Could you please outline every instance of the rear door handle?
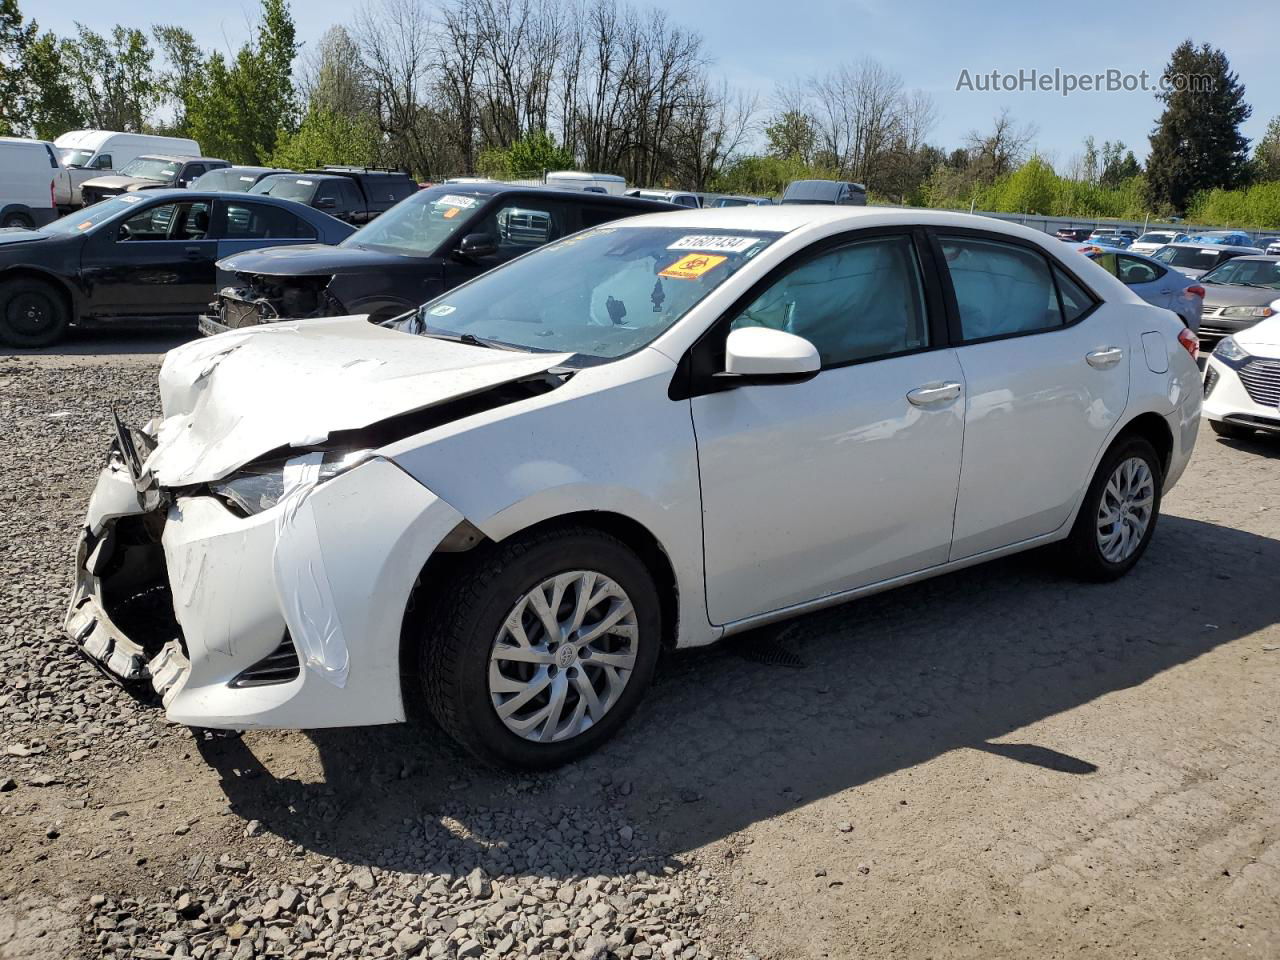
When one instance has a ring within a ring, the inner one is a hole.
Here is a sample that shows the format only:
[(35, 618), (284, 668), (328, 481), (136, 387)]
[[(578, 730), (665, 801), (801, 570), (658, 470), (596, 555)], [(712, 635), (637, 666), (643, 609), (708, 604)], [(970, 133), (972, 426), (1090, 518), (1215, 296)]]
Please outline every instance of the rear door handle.
[(945, 382), (943, 383), (929, 384), (913, 389), (906, 394), (908, 401), (915, 406), (931, 406), (951, 402), (959, 398), (963, 388), (959, 382)]
[(1097, 369), (1108, 369), (1119, 363), (1123, 356), (1123, 351), (1119, 348), (1110, 347), (1094, 351), (1086, 355), (1086, 361), (1093, 367)]
[(199, 246), (188, 246), (184, 248), (185, 255), (190, 259), (199, 259), (203, 254), (203, 248)]

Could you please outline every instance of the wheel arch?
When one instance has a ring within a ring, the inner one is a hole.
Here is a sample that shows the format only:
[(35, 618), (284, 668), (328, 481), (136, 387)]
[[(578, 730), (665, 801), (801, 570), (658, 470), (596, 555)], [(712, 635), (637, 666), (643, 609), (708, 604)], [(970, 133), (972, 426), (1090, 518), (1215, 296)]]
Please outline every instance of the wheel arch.
[(1168, 475), (1174, 448), (1174, 440), (1172, 431), (1166, 419), (1158, 413), (1148, 411), (1139, 414), (1127, 422), (1108, 446), (1104, 454), (1117, 445), (1132, 436), (1139, 436), (1147, 440), (1156, 451), (1160, 459), (1162, 475)]
[[(483, 560), (483, 552), (516, 537), (530, 536), (550, 528), (565, 526), (598, 530), (619, 540), (636, 554), (653, 578), (658, 590), (662, 626), (661, 643), (665, 649), (675, 648), (678, 632), (680, 609), (679, 583), (673, 563), (661, 542), (646, 526), (633, 518), (617, 512), (601, 510), (583, 510), (545, 517), (493, 541), (465, 520), (436, 548), (423, 567), (405, 603), (400, 640), (400, 670), (402, 698), (407, 716), (423, 714), (423, 696), (418, 688), (420, 675), (420, 638), (426, 619), (432, 615), (436, 590), (463, 569), (466, 564)], [(471, 536), (477, 539), (467, 549), (459, 550), (449, 544), (455, 533), (460, 542)]]
[(68, 313), (68, 320), (73, 323), (77, 320), (77, 299), (74, 291), (62, 277), (40, 268), (28, 265), (17, 265), (0, 271), (0, 284), (19, 279), (30, 279), (46, 283), (59, 294)]

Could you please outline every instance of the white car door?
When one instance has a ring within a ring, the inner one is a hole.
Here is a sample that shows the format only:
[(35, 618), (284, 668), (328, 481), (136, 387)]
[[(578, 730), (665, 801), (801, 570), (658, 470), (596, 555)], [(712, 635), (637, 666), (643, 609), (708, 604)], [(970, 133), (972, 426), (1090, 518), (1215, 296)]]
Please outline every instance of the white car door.
[(723, 369), (724, 338), (732, 328), (757, 325), (783, 329), (811, 340), (824, 360), (821, 372), (803, 382), (748, 385), (693, 393), (692, 403), (703, 505), (707, 604), (713, 623), (725, 624), (943, 563), (948, 555), (961, 453), (963, 397), (962, 378), (954, 350), (945, 346), (944, 308), (937, 279), (922, 272), (920, 248), (909, 232), (862, 233), (825, 243), (776, 270), (719, 323), (695, 350), (709, 349)]
[(1127, 330), (1072, 277), (1031, 243), (972, 231), (938, 231), (939, 252), (952, 282), (951, 331), (966, 386), (964, 445), (951, 558), (957, 560), (1047, 534), (1063, 526), (1089, 481), (1093, 463), (1127, 403), (1130, 347)]

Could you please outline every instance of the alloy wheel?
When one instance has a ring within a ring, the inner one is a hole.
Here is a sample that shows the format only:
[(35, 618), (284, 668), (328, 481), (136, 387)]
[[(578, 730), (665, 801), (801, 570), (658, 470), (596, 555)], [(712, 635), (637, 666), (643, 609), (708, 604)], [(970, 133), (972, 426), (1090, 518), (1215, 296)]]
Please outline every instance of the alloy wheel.
[(598, 572), (578, 569), (548, 578), (520, 597), (506, 617), (491, 648), (488, 670), (488, 687), (493, 708), (508, 730), (533, 742), (556, 742), (576, 737), (597, 723), (616, 705), (635, 668), (639, 638), (637, 614), (629, 597), (619, 584)]
[(1155, 482), (1151, 469), (1145, 460), (1139, 457), (1130, 457), (1116, 466), (1103, 491), (1098, 510), (1096, 528), (1098, 546), (1103, 557), (1110, 563), (1117, 564), (1124, 562), (1139, 548), (1151, 522), (1155, 496)]

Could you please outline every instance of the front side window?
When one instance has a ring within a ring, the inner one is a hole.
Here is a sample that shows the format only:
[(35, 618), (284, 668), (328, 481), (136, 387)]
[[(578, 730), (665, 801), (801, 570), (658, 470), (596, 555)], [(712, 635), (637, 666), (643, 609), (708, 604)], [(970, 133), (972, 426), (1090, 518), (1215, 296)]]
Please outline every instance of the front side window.
[(210, 219), (209, 203), (205, 201), (159, 204), (144, 210), (124, 220), (119, 229), (118, 240), (130, 242), (170, 240), (191, 241), (205, 239), (208, 235)]
[(940, 242), (955, 293), (962, 338), (967, 341), (1052, 329), (1064, 325), (1054, 280), (1045, 257), (1038, 252), (1004, 242), (964, 237), (941, 237)]
[(396, 327), (407, 332), (448, 337), (469, 337), (529, 351), (571, 353), (580, 365), (610, 360), (634, 352), (655, 339), (782, 234), (751, 231), (692, 231), (687, 228), (606, 226), (574, 234), (489, 272), (429, 302)]
[(834, 366), (858, 360), (912, 351), (928, 346), (928, 326), (921, 277), (911, 238), (897, 235), (860, 241), (823, 253), (785, 273), (732, 321), (731, 328), (762, 326), (793, 333), (810, 341), (817, 348), (824, 366)]

